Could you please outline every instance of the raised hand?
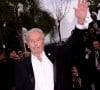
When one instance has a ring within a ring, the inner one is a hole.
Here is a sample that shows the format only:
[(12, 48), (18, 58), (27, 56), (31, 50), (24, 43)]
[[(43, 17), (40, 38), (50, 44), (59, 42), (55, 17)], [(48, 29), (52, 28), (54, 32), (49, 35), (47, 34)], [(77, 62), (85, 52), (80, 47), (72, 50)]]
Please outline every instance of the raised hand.
[(78, 3), (77, 8), (74, 8), (75, 12), (75, 14), (77, 18), (79, 24), (84, 24), (85, 19), (87, 15), (88, 4), (87, 0), (78, 0)]

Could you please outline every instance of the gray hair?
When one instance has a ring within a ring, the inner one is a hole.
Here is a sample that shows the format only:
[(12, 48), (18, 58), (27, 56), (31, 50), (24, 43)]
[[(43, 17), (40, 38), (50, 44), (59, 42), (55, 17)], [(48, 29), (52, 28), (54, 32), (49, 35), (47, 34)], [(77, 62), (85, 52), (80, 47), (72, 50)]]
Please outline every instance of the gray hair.
[(31, 29), (25, 33), (25, 40), (27, 43), (28, 39), (28, 38), (30, 34), (35, 32), (39, 32), (43, 38), (44, 40), (44, 35), (43, 31), (39, 28), (33, 28)]

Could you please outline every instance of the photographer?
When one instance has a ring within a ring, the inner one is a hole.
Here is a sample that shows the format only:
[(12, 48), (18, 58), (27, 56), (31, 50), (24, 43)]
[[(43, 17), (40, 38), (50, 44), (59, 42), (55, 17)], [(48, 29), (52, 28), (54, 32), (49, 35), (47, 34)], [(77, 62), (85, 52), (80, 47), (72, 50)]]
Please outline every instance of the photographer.
[(72, 90), (82, 90), (82, 80), (79, 74), (79, 72), (78, 68), (74, 66), (74, 67), (71, 68), (72, 80)]
[(87, 64), (88, 68), (87, 66), (88, 72), (87, 70), (88, 73), (88, 77), (92, 85), (93, 83), (95, 86), (95, 90), (100, 90), (100, 84), (99, 86), (100, 81), (100, 77), (99, 79), (100, 73), (100, 41), (98, 40), (94, 40), (92, 43), (92, 47), (93, 45), (92, 49), (88, 49), (87, 52), (86, 56), (85, 57), (86, 61), (87, 59), (88, 65)]

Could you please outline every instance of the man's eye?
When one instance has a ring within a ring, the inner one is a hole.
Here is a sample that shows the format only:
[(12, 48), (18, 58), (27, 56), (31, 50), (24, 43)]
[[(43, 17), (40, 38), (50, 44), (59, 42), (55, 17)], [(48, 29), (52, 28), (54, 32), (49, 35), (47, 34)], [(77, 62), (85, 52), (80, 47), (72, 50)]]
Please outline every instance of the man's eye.
[(32, 40), (30, 40), (30, 42), (35, 42)]
[(39, 41), (41, 40), (36, 40)]

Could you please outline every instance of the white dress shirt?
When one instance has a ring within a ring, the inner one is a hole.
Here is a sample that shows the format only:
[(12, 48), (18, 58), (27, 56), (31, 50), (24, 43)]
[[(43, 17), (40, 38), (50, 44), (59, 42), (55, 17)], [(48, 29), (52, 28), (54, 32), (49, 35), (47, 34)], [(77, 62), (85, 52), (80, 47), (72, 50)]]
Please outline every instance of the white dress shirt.
[(32, 53), (31, 56), (31, 60), (34, 73), (35, 79), (35, 90), (54, 90), (54, 78), (53, 69), (53, 65), (49, 59), (47, 57), (44, 52), (41, 54), (42, 60), (42, 62), (41, 62), (36, 58), (38, 57), (35, 57)]

